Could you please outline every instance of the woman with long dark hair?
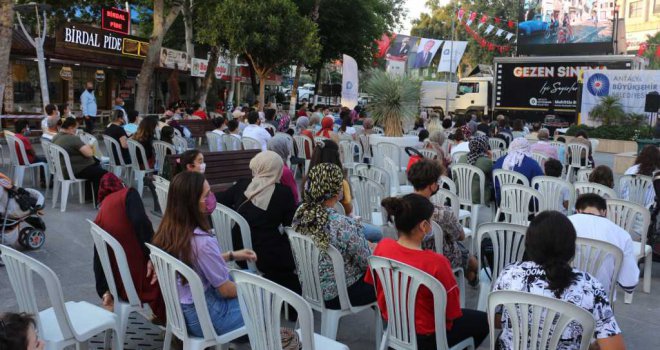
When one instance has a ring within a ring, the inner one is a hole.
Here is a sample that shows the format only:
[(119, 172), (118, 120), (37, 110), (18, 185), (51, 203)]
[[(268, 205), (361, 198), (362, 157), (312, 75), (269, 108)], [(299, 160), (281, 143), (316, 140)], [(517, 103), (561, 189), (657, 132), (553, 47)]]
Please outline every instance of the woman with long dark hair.
[[(219, 247), (217, 240), (211, 232), (208, 216), (215, 209), (216, 203), (209, 184), (200, 172), (186, 171), (175, 176), (170, 184), (165, 212), (161, 223), (153, 239), (153, 244), (164, 250), (195, 270), (199, 275), (203, 283), (208, 308), (215, 331), (220, 335), (244, 326), (238, 302), (235, 283), (230, 279), (226, 261), (254, 261), (257, 257), (254, 251), (245, 249), (232, 252), (232, 247)], [(180, 301), (188, 330), (193, 336), (202, 337), (202, 332), (189, 287), (186, 281), (179, 281), (178, 287)]]
[[(570, 220), (564, 215), (556, 211), (546, 211), (537, 215), (530, 224), (527, 230), (525, 240), (525, 250), (528, 260), (514, 263), (504, 268), (497, 279), (493, 291), (504, 290), (521, 291), (558, 299), (574, 304), (592, 313), (596, 325), (595, 334), (582, 334), (582, 329), (576, 324), (568, 324), (557, 349), (576, 349), (582, 337), (593, 337), (602, 350), (625, 348), (619, 327), (615, 319), (606, 292), (599, 281), (589, 274), (572, 268), (570, 262), (575, 255), (576, 243), (576, 232)], [(509, 316), (505, 311), (502, 315), (502, 332), (498, 340), (501, 349), (514, 349)]]
[[(653, 176), (656, 170), (660, 169), (660, 151), (656, 145), (648, 145), (644, 147), (636, 158), (634, 165), (625, 171), (624, 175), (638, 175)], [(647, 191), (644, 205), (648, 207), (655, 202), (655, 193), (653, 187), (650, 187)], [(629, 193), (628, 185), (626, 182), (622, 188), (622, 199), (628, 199)]]

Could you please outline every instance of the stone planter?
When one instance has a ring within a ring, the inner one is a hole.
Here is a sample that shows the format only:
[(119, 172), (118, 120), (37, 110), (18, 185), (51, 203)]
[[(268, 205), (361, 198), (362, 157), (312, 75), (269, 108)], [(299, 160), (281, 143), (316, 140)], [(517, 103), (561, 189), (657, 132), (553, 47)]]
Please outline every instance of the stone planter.
[[(418, 136), (408, 135), (404, 135), (400, 137), (391, 137), (380, 135), (371, 135), (369, 138), (371, 144), (374, 149), (378, 143), (387, 142), (395, 144), (399, 146), (401, 150), (401, 164), (406, 165), (409, 159), (408, 155), (404, 151), (405, 147), (418, 147), (420, 143)], [(378, 167), (381, 162), (376, 159), (375, 163)]]

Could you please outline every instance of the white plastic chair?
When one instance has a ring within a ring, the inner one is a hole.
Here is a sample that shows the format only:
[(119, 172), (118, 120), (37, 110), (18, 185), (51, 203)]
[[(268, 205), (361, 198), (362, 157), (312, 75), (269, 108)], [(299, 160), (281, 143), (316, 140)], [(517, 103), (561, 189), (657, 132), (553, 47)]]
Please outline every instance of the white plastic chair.
[(426, 148), (421, 148), (423, 149), (418, 149), (418, 150), (422, 155), (425, 158), (434, 160), (438, 158), (438, 154), (435, 150)]
[(452, 164), (458, 164), (461, 157), (468, 154), (468, 152), (467, 152), (457, 151), (459, 152), (454, 152), (451, 156), (452, 160)]
[(542, 206), (545, 201), (542, 195), (536, 190), (526, 186), (514, 184), (515, 185), (506, 185), (502, 186), (500, 193), (501, 198), (500, 205), (497, 210), (495, 218), (498, 219), (503, 213), (505, 222), (522, 225), (529, 225), (529, 216), (537, 214), (546, 209)]
[[(142, 196), (144, 185), (144, 177), (148, 174), (156, 172), (156, 170), (150, 167), (148, 160), (146, 156), (146, 152), (142, 144), (137, 141), (132, 139), (128, 139), (128, 147), (131, 158), (131, 167), (133, 176), (133, 180), (136, 185), (136, 189), (141, 197)], [(140, 164), (140, 159), (142, 160), (142, 164)]]
[[(592, 314), (576, 305), (557, 299), (529, 293), (516, 291), (496, 291), (491, 293), (488, 299), (488, 315), (490, 334), (490, 349), (495, 350), (498, 332), (495, 328), (495, 319), (498, 307), (502, 306), (508, 315), (513, 339), (513, 349), (517, 350), (528, 349), (526, 350), (558, 349), (559, 343), (568, 327), (576, 322), (582, 327), (582, 335), (579, 350), (588, 350), (595, 327), (595, 322)], [(569, 336), (576, 337), (575, 333)]]
[[(598, 279), (607, 288), (609, 301), (613, 303), (616, 289), (616, 285), (623, 259), (623, 251), (613, 244), (600, 240), (577, 237), (576, 242), (576, 254), (571, 262), (571, 266), (581, 271), (587, 272)], [(612, 272), (605, 281), (601, 270), (605, 264), (614, 267), (606, 270)]]
[(224, 149), (224, 147), (220, 148), (219, 145), (222, 141), (221, 140), (221, 135), (211, 131), (207, 131), (205, 134), (209, 148), (210, 153), (211, 152), (216, 152), (220, 151)]
[(418, 136), (419, 134), (419, 130), (412, 130), (408, 131), (407, 135)]
[[(314, 145), (312, 141), (309, 137), (302, 135), (295, 135), (293, 138), (297, 148), (298, 152), (298, 157), (305, 159), (303, 174), (307, 174), (310, 165), (311, 157), (311, 152), (314, 148)], [(310, 150), (310, 154), (308, 156), (306, 153), (307, 148)]]
[(378, 126), (374, 126), (373, 129), (372, 129), (375, 134), (384, 134), (384, 130), (383, 128)]
[[(454, 350), (465, 349), (474, 350), (474, 340), (470, 337), (449, 349), (446, 336), (446, 313), (447, 293), (441, 282), (427, 273), (411, 266), (394, 260), (372, 255), (369, 259), (369, 267), (373, 277), (379, 281), (384, 296), (388, 318), (388, 323), (380, 344), (380, 350), (385, 350), (389, 348), (404, 350), (418, 350), (416, 335), (415, 312), (416, 300), (419, 288), (424, 285), (433, 295), (433, 305), (435, 325), (435, 329), (440, 331), (435, 332), (437, 348)], [(375, 289), (380, 288), (376, 282)], [(381, 314), (385, 310), (380, 310)]]
[(574, 170), (578, 170), (580, 169), (587, 168), (588, 162), (588, 147), (584, 145), (576, 143), (570, 143), (566, 145), (566, 159), (569, 160), (566, 178), (570, 183), (573, 175)]
[(549, 157), (543, 154), (539, 153), (532, 153), (532, 157), (538, 164), (543, 170), (545, 162), (549, 159)]
[(232, 270), (230, 273), (236, 284), (239, 303), (250, 341), (251, 350), (282, 350), (280, 330), (282, 309), (287, 305), (291, 306), (297, 311), (299, 328), (298, 333), (304, 350), (348, 350), (348, 346), (314, 333), (314, 327), (313, 314), (309, 304), (300, 296), (290, 290), (259, 276), (238, 270)]
[(576, 182), (589, 182), (589, 179), (590, 175), (593, 171), (593, 169), (591, 168), (584, 168), (586, 169), (582, 169), (578, 170), (576, 178)]
[[(195, 349), (202, 350), (208, 347), (226, 344), (246, 334), (246, 327), (242, 327), (222, 335), (217, 335), (213, 326), (206, 301), (203, 286), (199, 275), (190, 267), (159, 248), (147, 243), (146, 245), (150, 250), (150, 257), (156, 273), (165, 304), (167, 321), (165, 338), (163, 344), (163, 349), (170, 350), (172, 334), (182, 341), (184, 349)], [(203, 335), (202, 337), (194, 337), (188, 334), (187, 328), (179, 297), (179, 290), (178, 285), (180, 278), (185, 278), (190, 289), (194, 305)]]
[[(431, 197), (431, 201), (434, 205), (439, 206), (445, 206), (448, 199), (451, 206), (450, 207), (456, 218), (460, 221), (462, 226), (465, 226), (465, 222), (471, 218), (471, 214), (470, 211), (460, 209), (460, 202), (458, 196), (454, 193), (446, 189), (440, 188), (436, 194)], [(473, 234), (471, 230), (467, 227), (462, 227), (465, 235), (466, 245), (471, 252), (473, 251), (472, 246)]]
[(655, 192), (653, 186), (653, 179), (651, 176), (639, 175), (624, 175), (619, 179), (620, 198), (634, 202), (649, 208), (655, 201)]
[(508, 151), (504, 149), (496, 149), (491, 151), (492, 157), (492, 161), (494, 162), (498, 160), (500, 158), (504, 156), (508, 153)]
[(358, 162), (355, 161), (355, 157), (358, 156), (358, 160), (363, 159), (363, 154), (362, 149), (359, 143), (352, 141), (345, 140), (339, 142), (339, 148), (341, 159), (341, 163), (344, 168), (349, 170), (349, 174), (353, 173), (354, 167)]
[(260, 142), (258, 140), (248, 137), (243, 136), (241, 140), (242, 146), (243, 144), (243, 149), (247, 150), (251, 150), (253, 149), (258, 150), (262, 150), (262, 146)]
[[(142, 303), (135, 288), (129, 268), (126, 254), (119, 241), (89, 219), (87, 221), (90, 225), (90, 231), (108, 286), (110, 292), (114, 300), (114, 312), (118, 318), (118, 331), (123, 343), (128, 325), (129, 315), (135, 311), (144, 315), (146, 312), (145, 308), (146, 304)], [(114, 257), (114, 261), (128, 300), (123, 300), (120, 296), (117, 287), (117, 283), (112, 268), (111, 258)]]
[[(376, 329), (376, 344), (381, 335), (379, 331), (382, 327), (375, 302), (364, 306), (352, 306), (349, 299), (345, 274), (344, 261), (340, 252), (334, 247), (329, 245), (326, 252), (321, 251), (310, 237), (299, 234), (290, 228), (285, 228), (296, 263), (298, 275), (302, 289), (302, 296), (312, 309), (318, 311), (321, 315), (321, 335), (332, 339), (336, 339), (340, 319), (345, 316), (358, 313), (371, 308), (375, 311)], [(326, 308), (320, 281), (320, 273), (319, 260), (323, 254), (327, 254), (333, 265), (333, 273), (337, 288), (340, 305), (340, 309), (336, 310)]]
[(505, 150), (507, 149), (505, 141), (499, 138), (493, 137), (492, 137), (488, 140), (491, 151), (500, 150)]
[(442, 175), (439, 182), (442, 188), (448, 189), (451, 193), (458, 194), (457, 186), (453, 180), (446, 176)]
[[(252, 249), (251, 229), (247, 221), (238, 213), (232, 209), (219, 203), (211, 215), (214, 231), (220, 247), (222, 251), (230, 251), (234, 249), (234, 245), (232, 233), (232, 229), (234, 225), (238, 225), (240, 229), (244, 249)], [(250, 270), (256, 272), (258, 271), (255, 262), (249, 261), (247, 263)]]
[[(575, 190), (572, 184), (560, 178), (548, 176), (537, 176), (532, 179), (531, 187), (536, 190), (542, 195), (543, 201), (540, 205), (546, 210), (555, 210), (563, 213), (567, 213), (574, 208), (575, 202)], [(563, 208), (563, 192), (568, 191), (569, 197), (568, 202), (568, 208)]]
[(222, 141), (224, 145), (224, 149), (228, 151), (234, 151), (241, 150), (242, 146), (241, 139), (238, 138), (229, 134), (225, 134), (220, 136)]
[[(431, 220), (432, 229), (435, 248), (435, 252), (442, 255), (444, 254), (444, 233), (441, 227), (435, 220)], [(460, 267), (452, 269), (455, 276), (459, 290), (460, 300), (460, 307), (463, 308), (465, 307), (465, 281), (464, 270)]]
[(490, 273), (490, 281), (485, 278), (481, 278), (479, 282), (479, 291), (477, 309), (482, 311), (486, 311), (487, 298), (488, 294), (491, 290), (495, 280), (505, 266), (515, 262), (522, 261), (525, 250), (525, 238), (527, 227), (520, 225), (505, 223), (486, 223), (479, 226), (476, 236), (476, 250), (477, 260), (479, 267), (478, 272), (483, 268), (482, 263), (481, 248), (484, 238), (488, 237), (491, 240), (493, 249), (493, 266), (488, 266)]
[[(616, 199), (607, 199), (607, 218), (609, 219), (629, 233), (633, 240), (633, 250), (637, 252), (637, 260), (644, 259), (644, 264), (643, 291), (649, 294), (651, 290), (652, 270), (652, 247), (647, 244), (647, 240), (648, 228), (650, 224), (650, 214), (647, 208), (639, 204), (628, 201)], [(628, 303), (632, 302), (632, 295), (627, 294), (625, 302)]]
[(590, 193), (594, 193), (606, 199), (618, 199), (618, 196), (615, 190), (606, 186), (597, 183), (585, 182), (575, 182), (574, 185), (576, 196), (577, 199), (581, 194)]
[(364, 221), (377, 225), (383, 224), (378, 221), (382, 215), (374, 215), (381, 211), (381, 201), (385, 196), (386, 191), (382, 185), (366, 177), (353, 175), (349, 177), (349, 181), (353, 194), (354, 203), (357, 204), (354, 209), (354, 214), (361, 216)]
[(162, 212), (164, 214), (167, 207), (167, 200), (168, 192), (170, 181), (160, 176), (155, 175), (153, 183), (154, 183), (157, 199)]
[(512, 184), (516, 184), (523, 185), (529, 187), (529, 180), (522, 174), (518, 172), (509, 170), (499, 169), (494, 169), (493, 172), (493, 184), (501, 188), (502, 186)]
[(177, 129), (173, 129), (175, 130), (175, 134), (173, 137), (172, 141), (175, 148), (177, 154), (180, 154), (188, 150), (188, 144), (187, 140), (183, 137), (179, 135), (176, 135), (176, 131), (178, 131)]
[(94, 205), (96, 208), (95, 195), (93, 188), (92, 183), (82, 179), (77, 179), (74, 174), (71, 165), (70, 159), (68, 153), (61, 147), (54, 144), (51, 144), (48, 148), (49, 153), (55, 167), (53, 191), (53, 208), (55, 207), (58, 200), (59, 193), (61, 187), (61, 212), (65, 212), (71, 184), (78, 184), (80, 203), (83, 204), (85, 199), (85, 184), (89, 183), (92, 188), (92, 196)]
[(382, 168), (369, 164), (359, 163), (354, 166), (354, 174), (361, 176), (366, 177), (382, 185), (385, 191), (384, 197), (389, 197), (391, 189), (390, 183), (391, 183), (390, 173), (386, 170)]
[[(45, 341), (47, 349), (61, 349), (73, 345), (79, 348), (81, 344), (88, 342), (93, 337), (108, 331), (113, 331), (113, 348), (117, 350), (123, 350), (123, 344), (116, 315), (102, 308), (85, 301), (71, 301), (65, 302), (60, 282), (57, 276), (49, 267), (33, 258), (6, 246), (0, 244), (0, 252), (8, 274), (10, 283), (14, 292), (18, 305), (19, 311), (35, 315), (39, 337)], [(51, 307), (40, 311), (38, 307), (39, 303), (35, 292), (34, 279), (35, 274), (41, 278), (46, 289), (49, 303)], [(109, 349), (108, 344), (104, 348)]]
[[(42, 167), (46, 178), (44, 180), (47, 186), (48, 186), (50, 175), (48, 164), (43, 162), (30, 163), (23, 142), (19, 140), (16, 136), (5, 133), (5, 138), (7, 142), (13, 172), (12, 179), (17, 186), (22, 187), (23, 185), (24, 174), (26, 169), (33, 169), (33, 179), (35, 186), (38, 184), (39, 172), (39, 167)], [(19, 163), (19, 158), (23, 160), (23, 164)], [(18, 145), (18, 151), (16, 150)]]
[[(486, 203), (484, 195), (485, 191), (485, 184), (486, 176), (482, 170), (475, 166), (464, 164), (456, 164), (451, 167), (452, 177), (456, 184), (458, 197), (462, 208), (469, 210), (471, 214), (470, 225), (470, 230), (475, 233), (479, 218), (479, 213)], [(479, 182), (479, 189), (480, 197), (477, 203), (473, 204), (472, 197), (473, 177), (477, 177)]]
[(398, 168), (396, 164), (392, 159), (387, 156), (383, 156), (383, 162), (384, 168), (390, 175), (390, 183), (391, 187), (389, 192), (391, 196), (399, 196), (407, 194), (414, 192), (413, 186), (409, 185), (400, 185), (399, 180), (399, 174), (397, 170)]
[[(129, 184), (131, 183), (131, 172), (131, 164), (126, 164), (122, 155), (121, 146), (119, 142), (113, 138), (107, 135), (102, 135), (105, 148), (109, 156), (109, 165), (110, 171), (119, 177), (125, 180)], [(119, 161), (117, 164), (115, 157), (115, 153)]]
[(154, 150), (155, 158), (155, 169), (162, 173), (164, 166), (167, 154), (172, 155), (176, 154), (175, 148), (173, 145), (163, 141), (154, 141), (152, 145)]
[[(374, 153), (374, 164), (378, 166), (385, 167), (383, 160), (386, 157), (390, 158), (394, 163), (397, 170), (397, 174), (396, 181), (400, 181), (398, 175), (401, 171), (401, 151), (400, 147), (396, 144), (388, 142), (380, 142), (375, 146)], [(393, 181), (396, 179), (392, 179)]]
[(277, 132), (277, 129), (271, 124), (267, 123), (263, 123), (262, 125), (264, 129), (269, 130), (271, 131), (273, 135)]

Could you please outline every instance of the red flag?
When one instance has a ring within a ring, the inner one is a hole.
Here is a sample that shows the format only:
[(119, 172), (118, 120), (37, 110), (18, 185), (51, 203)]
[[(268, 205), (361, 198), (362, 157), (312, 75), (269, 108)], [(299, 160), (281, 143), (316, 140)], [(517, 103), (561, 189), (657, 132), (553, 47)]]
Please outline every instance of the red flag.
[(655, 56), (656, 58), (660, 58), (660, 47), (659, 45), (656, 49)]
[(460, 8), (457, 13), (457, 17), (459, 22), (461, 21), (465, 13), (465, 10), (462, 8)]
[(643, 56), (646, 51), (648, 47), (648, 45), (645, 41), (645, 43), (641, 43), (638, 49), (637, 56)]
[(515, 25), (513, 21), (512, 20), (508, 20), (508, 27), (510, 28), (514, 28)]
[(469, 18), (470, 21), (474, 21), (476, 19), (477, 15), (477, 13), (475, 12), (471, 12)]
[(486, 23), (488, 19), (488, 16), (484, 14), (481, 18), (480, 21), (480, 23)]
[(480, 41), (480, 45), (481, 47), (485, 47), (487, 44), (486, 40), (482, 38)]
[(495, 17), (494, 20), (495, 24), (500, 24), (501, 22), (501, 18), (499, 17)]
[(396, 38), (396, 34), (393, 34), (393, 38), (390, 38), (387, 34), (383, 34), (380, 40), (375, 40), (376, 43), (378, 47), (377, 53), (374, 56), (374, 58), (380, 58), (384, 56), (385, 56), (390, 45), (391, 41), (395, 36)]
[(493, 51), (495, 46), (494, 44), (490, 43), (488, 43), (488, 49), (489, 51)]

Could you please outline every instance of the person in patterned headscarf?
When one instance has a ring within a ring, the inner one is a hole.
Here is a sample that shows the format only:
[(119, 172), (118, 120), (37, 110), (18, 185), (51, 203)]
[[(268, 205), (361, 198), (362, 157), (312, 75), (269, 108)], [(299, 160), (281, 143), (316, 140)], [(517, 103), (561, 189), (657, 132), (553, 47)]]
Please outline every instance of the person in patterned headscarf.
[(303, 203), (295, 213), (292, 226), (295, 231), (312, 239), (322, 252), (319, 260), (320, 280), (326, 307), (333, 309), (340, 309), (337, 287), (333, 271), (333, 265), (327, 251), (331, 245), (338, 250), (343, 258), (349, 298), (353, 306), (367, 305), (375, 301), (375, 295), (373, 286), (364, 282), (364, 276), (368, 268), (368, 258), (371, 254), (370, 244), (362, 234), (363, 228), (361, 224), (353, 218), (339, 214), (334, 208), (342, 191), (343, 173), (339, 166), (329, 163), (321, 163), (313, 167), (309, 172), (305, 188), (303, 192)]
[[(490, 203), (492, 196), (492, 177), (493, 163), (491, 159), (491, 155), (488, 149), (488, 136), (477, 136), (468, 142), (469, 152), (459, 158), (458, 163), (461, 164), (467, 164), (475, 166), (485, 173), (485, 186), (483, 195), (484, 197), (485, 203)], [(475, 204), (480, 203), (481, 194), (479, 181), (478, 177), (474, 177), (472, 185), (472, 199)]]

